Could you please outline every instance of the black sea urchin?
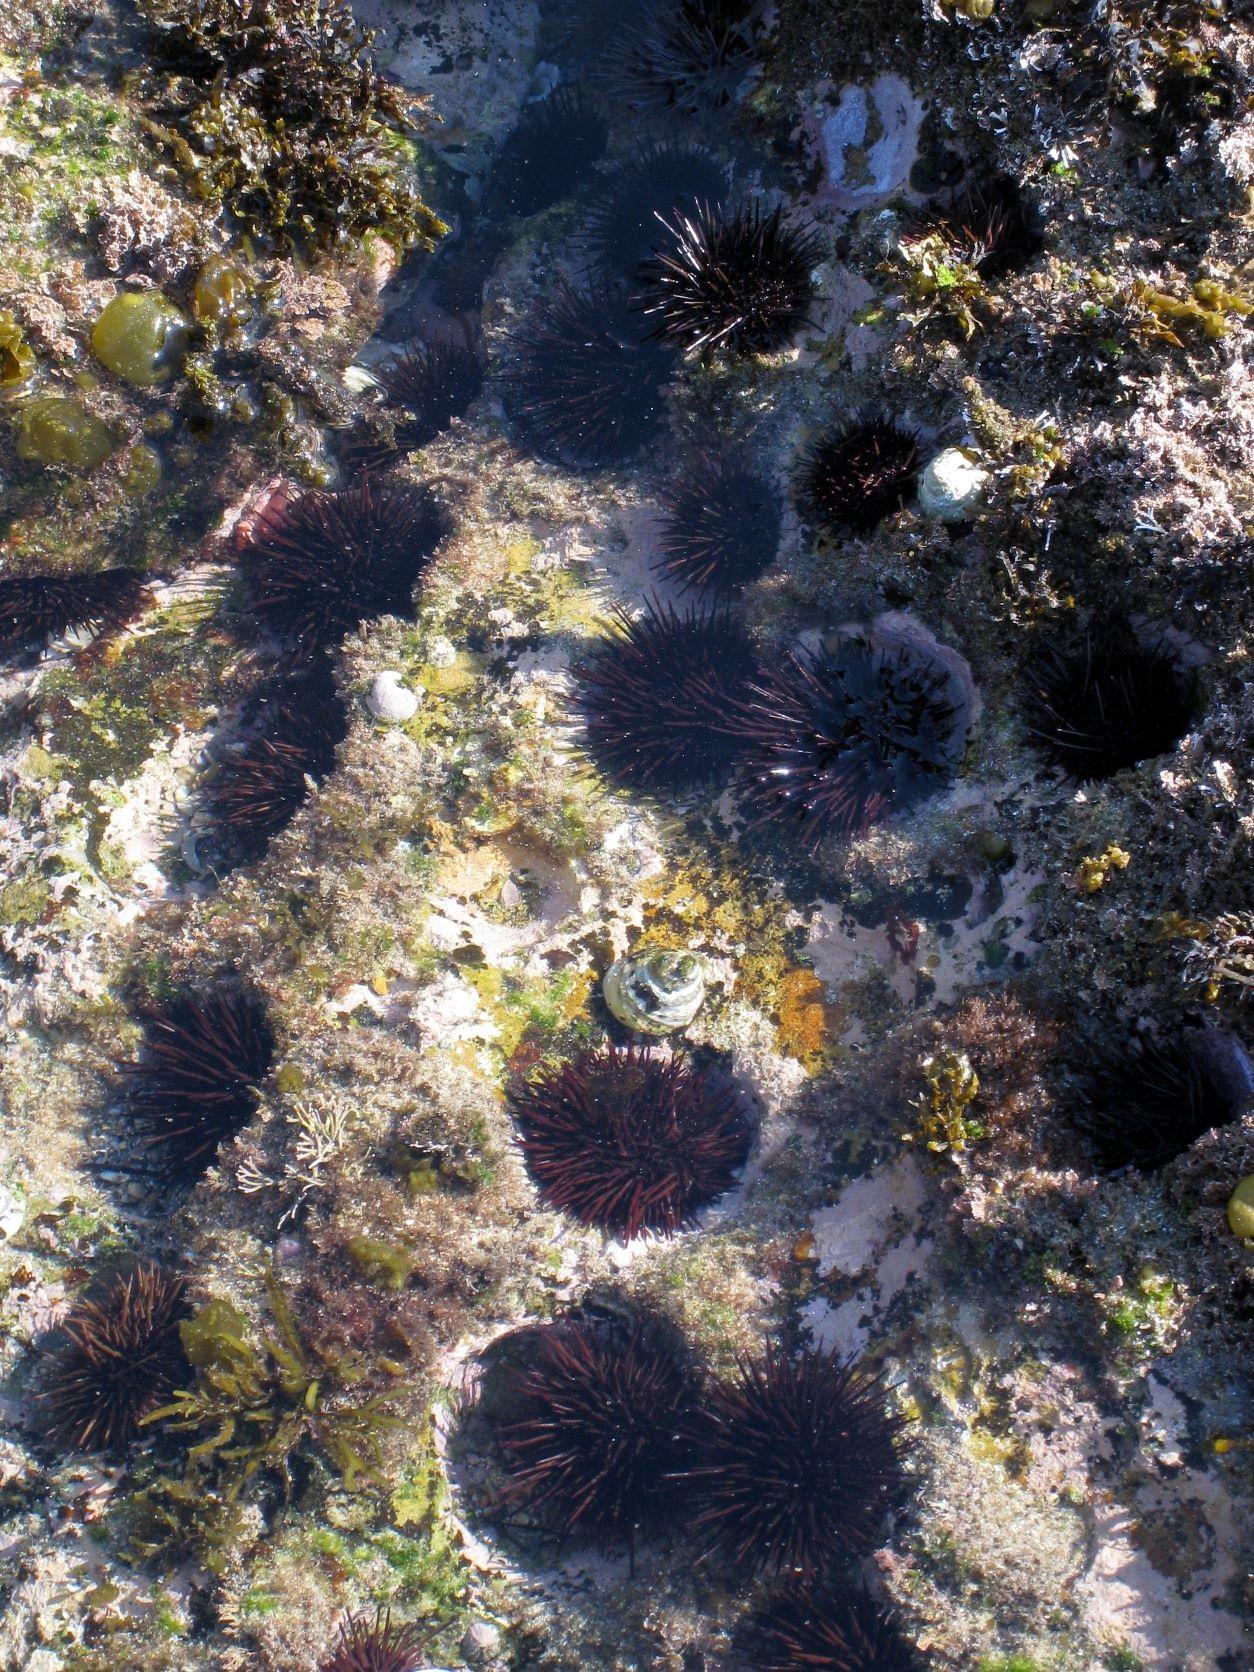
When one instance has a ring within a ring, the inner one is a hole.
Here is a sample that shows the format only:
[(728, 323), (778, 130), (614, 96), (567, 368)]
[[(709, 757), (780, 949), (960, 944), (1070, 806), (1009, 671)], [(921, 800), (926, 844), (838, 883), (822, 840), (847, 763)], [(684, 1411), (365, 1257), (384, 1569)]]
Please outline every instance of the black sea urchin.
[(505, 1480), (500, 1507), (526, 1511), (560, 1536), (599, 1544), (628, 1543), (666, 1527), (675, 1510), (669, 1476), (675, 1465), (675, 1435), (693, 1394), (689, 1372), (655, 1330), (640, 1322), (632, 1326), (605, 1319), (571, 1319), (529, 1332), (527, 1359), (512, 1388), (508, 1415), (495, 1430)]
[(0, 655), (9, 655), (71, 631), (113, 632), (135, 618), (143, 609), (149, 596), (144, 576), (133, 569), (121, 567), (90, 573), (30, 574), (0, 576)]
[(664, 144), (647, 147), (636, 158), (621, 165), (591, 214), (587, 232), (588, 253), (596, 270), (608, 282), (635, 285), (644, 266), (667, 236), (664, 223), (694, 212), (700, 204), (720, 202), (727, 193), (727, 172), (708, 151), (694, 146)]
[(645, 111), (675, 110), (689, 115), (723, 108), (738, 96), (754, 65), (752, 34), (745, 21), (748, 7), (725, 0), (651, 0), (638, 22), (627, 24), (605, 62), (600, 78), (608, 94), (624, 104)]
[(919, 451), (916, 437), (890, 420), (876, 418), (837, 428), (819, 437), (801, 456), (796, 477), (796, 495), (801, 512), (829, 539), (848, 531), (864, 534), (905, 503), (917, 475)]
[(194, 1183), (212, 1163), (220, 1147), (245, 1126), (256, 1112), (258, 1088), (270, 1070), (275, 1044), (264, 1004), (255, 992), (235, 986), (189, 992), (142, 1013), (143, 1041), (140, 1056), (123, 1069), (125, 1107), (157, 1169), (170, 1180), (185, 1184)]
[(815, 291), (811, 273), (821, 253), (815, 232), (783, 223), (779, 207), (766, 214), (757, 203), (730, 213), (706, 203), (661, 225), (664, 234), (653, 257), (642, 268), (637, 304), (654, 323), (657, 337), (691, 355), (721, 349), (740, 357), (776, 352), (787, 346), (807, 322)]
[(395, 434), (398, 444), (407, 449), (421, 448), (447, 428), (453, 418), (462, 415), (478, 396), (483, 386), (483, 365), (473, 345), (453, 337), (413, 341), (381, 372), (379, 380), (390, 406), (401, 411)]
[(1025, 201), (1021, 189), (1012, 178), (1000, 176), (986, 182), (974, 184), (962, 192), (952, 205), (929, 223), (929, 230), (939, 231), (958, 257), (988, 281), (1025, 267), (1042, 249), (1044, 241), (1038, 218)]
[(259, 859), (272, 839), (286, 827), (307, 798), (311, 783), (318, 783), (334, 768), (336, 749), (347, 733), (347, 717), (325, 658), (319, 655), (306, 664), (276, 672), (253, 698), (246, 717), (246, 731), (240, 743), (223, 752), (203, 788), (198, 822), (217, 868), (227, 869)]
[(651, 600), (637, 619), (616, 608), (614, 630), (575, 669), (577, 707), (583, 719), (588, 752), (606, 775), (624, 786), (667, 791), (693, 785), (728, 767), (737, 745), (724, 726), (729, 706), (745, 689), (753, 669), (753, 653), (745, 632), (726, 614), (683, 610)]
[(649, 1231), (671, 1234), (690, 1222), (698, 1211), (730, 1189), (750, 1150), (751, 1130), (735, 1088), (713, 1069), (634, 1047), (594, 1049), (561, 1066), (545, 1069), (513, 1091), (510, 1102), (528, 1171), (545, 1204), (624, 1239)]
[(900, 1424), (887, 1410), (880, 1379), (833, 1355), (807, 1350), (793, 1359), (771, 1349), (760, 1363), (743, 1362), (734, 1379), (714, 1385), (693, 1424), (690, 1439), (695, 1460), (683, 1466), (676, 1480), (692, 1506), (689, 1527), (706, 1551), (744, 1572), (792, 1573), (808, 1579), (867, 1553), (878, 1542), (884, 1518), (901, 1496), (904, 1483)]
[(306, 651), (333, 646), (363, 620), (389, 612), (409, 618), (413, 612), (413, 589), (447, 527), (446, 517), (428, 490), (407, 486), (377, 486), (366, 479), (338, 492), (311, 490), (291, 499), (280, 496), (257, 517), (239, 548), (238, 561), (251, 611), (272, 632)]
[(1102, 1169), (1113, 1172), (1133, 1167), (1146, 1172), (1161, 1167), (1185, 1151), (1205, 1132), (1236, 1120), (1254, 1097), (1247, 1064), (1234, 1062), (1221, 1039), (1199, 1030), (1195, 1038), (1186, 1033), (1158, 1041), (1139, 1039), (1123, 1052), (1108, 1054), (1086, 1081), (1084, 1103), (1076, 1122), (1092, 1143)]
[(1172, 751), (1190, 724), (1193, 712), (1194, 684), (1165, 644), (1141, 644), (1127, 628), (1115, 622), (1095, 629), (1077, 646), (1046, 645), (1029, 666), (1024, 711), (1032, 743), (1053, 764), (1082, 782), (1104, 779), (1139, 762)]
[(665, 388), (672, 371), (670, 356), (656, 343), (645, 339), (639, 320), (629, 315), (621, 301), (601, 285), (577, 289), (561, 279), (552, 298), (531, 323), (506, 378), (504, 397), (507, 410), (539, 456), (555, 462), (588, 469), (621, 465), (636, 455), (656, 434), (663, 420)]
[(503, 143), (495, 160), (486, 198), (487, 205), (524, 217), (539, 213), (571, 194), (588, 176), (593, 166), (604, 154), (608, 140), (608, 123), (577, 87), (563, 86), (542, 100), (525, 104), (520, 120)]
[(783, 499), (774, 485), (736, 457), (700, 454), (683, 474), (659, 494), (664, 513), (653, 570), (683, 590), (698, 589), (716, 593), (731, 593), (756, 579), (769, 567), (778, 553), (782, 523)]
[(388, 1614), (380, 1610), (372, 1619), (352, 1618), (343, 1625), (333, 1653), (322, 1665), (318, 1672), (419, 1672), (422, 1651), (428, 1636), (416, 1624), (393, 1624)]
[(63, 1342), (54, 1352), (37, 1403), (46, 1437), (58, 1448), (91, 1452), (121, 1449), (137, 1435), (143, 1417), (167, 1399), (188, 1371), (178, 1327), (186, 1311), (184, 1280), (151, 1264), (141, 1264), (128, 1271), (112, 1274), (95, 1294), (78, 1301), (61, 1327)]
[(863, 1587), (846, 1586), (816, 1590), (803, 1586), (790, 1586), (774, 1597), (750, 1623), (742, 1636), (746, 1662), (753, 1672), (922, 1672), (922, 1661), (902, 1635), (891, 1613), (880, 1606)]
[(959, 712), (950, 698), (946, 670), (902, 650), (879, 649), (862, 637), (850, 636), (828, 651), (791, 652), (761, 671), (732, 722), (742, 740), (747, 787), (744, 800), (759, 822), (797, 822), (812, 851), (826, 838), (852, 839), (892, 813), (905, 810), (942, 785), (953, 769), (961, 746)]

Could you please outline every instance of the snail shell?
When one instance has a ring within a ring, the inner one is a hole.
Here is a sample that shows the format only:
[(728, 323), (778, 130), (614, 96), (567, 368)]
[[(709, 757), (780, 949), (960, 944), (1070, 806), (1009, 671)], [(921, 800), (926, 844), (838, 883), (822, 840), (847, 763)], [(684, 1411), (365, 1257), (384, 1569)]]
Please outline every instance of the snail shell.
[(661, 1036), (687, 1027), (696, 1016), (706, 995), (705, 972), (702, 960), (690, 952), (656, 951), (641, 955), (629, 955), (613, 963), (602, 981), (605, 1001), (613, 1016), (630, 1030)]

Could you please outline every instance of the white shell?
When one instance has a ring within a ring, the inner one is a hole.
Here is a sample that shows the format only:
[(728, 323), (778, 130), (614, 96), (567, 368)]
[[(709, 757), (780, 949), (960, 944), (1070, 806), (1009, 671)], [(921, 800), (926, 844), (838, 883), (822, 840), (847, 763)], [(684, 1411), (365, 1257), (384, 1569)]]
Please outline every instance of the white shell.
[(688, 952), (656, 951), (646, 954), (621, 958), (608, 969), (602, 983), (606, 1005), (617, 1020), (634, 1031), (661, 1036), (687, 1027), (696, 1016), (705, 997), (705, 972), (701, 958)]
[(919, 508), (926, 515), (947, 524), (957, 523), (966, 520), (980, 503), (991, 479), (990, 473), (960, 448), (948, 448), (934, 457), (920, 475), (917, 493)]
[(400, 724), (412, 718), (419, 708), (421, 699), (416, 691), (404, 685), (400, 674), (390, 670), (385, 670), (376, 675), (366, 700), (371, 713), (378, 719), (387, 723)]

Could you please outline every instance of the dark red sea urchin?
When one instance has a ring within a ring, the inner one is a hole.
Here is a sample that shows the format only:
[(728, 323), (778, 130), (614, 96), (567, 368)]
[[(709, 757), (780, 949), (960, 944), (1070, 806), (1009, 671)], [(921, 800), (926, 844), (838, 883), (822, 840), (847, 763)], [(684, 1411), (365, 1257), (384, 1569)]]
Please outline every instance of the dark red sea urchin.
[(773, 563), (779, 548), (783, 510), (782, 497), (772, 483), (735, 457), (702, 453), (659, 497), (664, 511), (654, 571), (685, 591), (692, 589), (724, 594), (733, 592), (757, 579)]
[(259, 515), (240, 544), (238, 560), (251, 613), (278, 637), (308, 652), (334, 646), (363, 620), (386, 613), (412, 617), (414, 587), (448, 526), (445, 515), (427, 489), (408, 486), (376, 486), (367, 478), (341, 491), (310, 490), (293, 499), (279, 496)]
[(1195, 1028), (1158, 1041), (1142, 1037), (1125, 1050), (1108, 1052), (1085, 1081), (1083, 1103), (1075, 1122), (1091, 1142), (1103, 1171), (1116, 1172), (1131, 1168), (1149, 1172), (1170, 1162), (1210, 1129), (1236, 1121), (1254, 1098), (1247, 1062), (1230, 1060), (1236, 1055), (1217, 1037)]
[(885, 516), (903, 506), (914, 485), (919, 459), (918, 438), (889, 419), (862, 419), (821, 435), (801, 456), (794, 482), (800, 510), (826, 538), (835, 539), (845, 532), (869, 533)]
[(729, 706), (743, 694), (753, 670), (753, 651), (745, 633), (727, 614), (676, 609), (653, 599), (636, 619), (616, 609), (614, 630), (576, 668), (576, 705), (583, 719), (588, 753), (612, 780), (631, 788), (674, 791), (691, 786), (729, 768), (737, 743), (724, 729)]
[(649, 1231), (671, 1234), (690, 1222), (698, 1211), (731, 1188), (748, 1155), (753, 1134), (740, 1099), (726, 1077), (686, 1059), (631, 1047), (588, 1050), (571, 1062), (543, 1070), (514, 1089), (509, 1100), (528, 1171), (546, 1205), (625, 1239)]
[(809, 1350), (791, 1358), (771, 1348), (761, 1362), (742, 1362), (734, 1378), (714, 1385), (688, 1435), (694, 1460), (682, 1466), (676, 1482), (692, 1506), (688, 1526), (708, 1556), (716, 1556), (741, 1572), (791, 1574), (810, 1580), (868, 1552), (878, 1543), (885, 1518), (904, 1490), (901, 1424), (888, 1410), (879, 1378), (833, 1355)]
[(119, 567), (91, 573), (25, 574), (0, 576), (0, 656), (8, 656), (76, 629), (111, 633), (137, 617), (150, 597), (144, 575), (130, 568)]
[(140, 1056), (122, 1069), (125, 1108), (157, 1170), (174, 1183), (193, 1184), (211, 1165), (220, 1147), (242, 1129), (256, 1113), (258, 1088), (270, 1070), (275, 1041), (261, 996), (243, 987), (232, 986), (191, 991), (141, 1013), (144, 1032)]
[(954, 769), (962, 746), (960, 713), (951, 699), (947, 671), (902, 649), (879, 649), (862, 637), (850, 636), (831, 649), (789, 653), (760, 672), (732, 720), (743, 748), (746, 806), (757, 824), (797, 822), (811, 851), (827, 838), (853, 839), (893, 813), (906, 810), (943, 785)]
[(742, 1633), (745, 1662), (752, 1672), (922, 1672), (922, 1660), (903, 1636), (891, 1613), (880, 1606), (863, 1587), (852, 1585), (819, 1589), (792, 1585), (775, 1596)]
[(468, 341), (444, 337), (414, 340), (379, 374), (389, 404), (401, 413), (395, 432), (398, 444), (407, 449), (421, 448), (447, 428), (453, 418), (461, 415), (477, 398), (483, 386), (483, 365), (475, 349)]
[(509, 1414), (496, 1426), (495, 1439), (505, 1478), (499, 1507), (528, 1513), (560, 1537), (601, 1545), (628, 1544), (668, 1527), (676, 1510), (669, 1478), (675, 1466), (675, 1436), (692, 1399), (692, 1378), (684, 1365), (652, 1326), (599, 1319), (569, 1319), (530, 1331), (526, 1363), (514, 1373)]
[(318, 1672), (419, 1672), (422, 1652), (428, 1635), (416, 1624), (394, 1624), (386, 1612), (380, 1611), (372, 1618), (356, 1617), (345, 1622), (331, 1657), (322, 1664)]
[(54, 1352), (37, 1403), (45, 1436), (57, 1448), (90, 1452), (121, 1449), (138, 1434), (142, 1418), (168, 1398), (188, 1371), (178, 1327), (186, 1312), (184, 1279), (151, 1264), (112, 1274), (97, 1291), (76, 1303), (60, 1330), (65, 1341)]
[(754, 66), (752, 32), (745, 20), (750, 8), (740, 0), (652, 0), (641, 7), (637, 21), (626, 21), (614, 46), (608, 54), (600, 78), (607, 93), (622, 104), (645, 111), (677, 111), (688, 115), (721, 109), (736, 98)]
[(969, 185), (948, 208), (933, 219), (928, 230), (939, 230), (956, 255), (988, 281), (1025, 267), (1042, 249), (1044, 240), (1038, 218), (1026, 201), (1018, 184), (1006, 175)]
[(815, 292), (812, 272), (821, 254), (816, 233), (784, 222), (779, 208), (765, 214), (757, 202), (730, 213), (706, 203), (663, 224), (655, 255), (642, 269), (637, 304), (653, 323), (657, 337), (691, 355), (722, 349), (739, 358), (775, 352), (787, 346), (807, 323)]
[(630, 315), (621, 300), (605, 287), (577, 288), (560, 278), (553, 296), (529, 325), (504, 381), (504, 400), (508, 413), (538, 455), (553, 462), (586, 469), (605, 468), (627, 463), (656, 435), (663, 418), (665, 389), (672, 373), (671, 358), (660, 345), (647, 339), (639, 319)]
[(1172, 751), (1193, 719), (1194, 681), (1165, 644), (1144, 644), (1120, 622), (1097, 627), (1077, 646), (1045, 645), (1029, 667), (1024, 709), (1032, 743), (1050, 762), (1081, 782), (1104, 779), (1141, 761)]

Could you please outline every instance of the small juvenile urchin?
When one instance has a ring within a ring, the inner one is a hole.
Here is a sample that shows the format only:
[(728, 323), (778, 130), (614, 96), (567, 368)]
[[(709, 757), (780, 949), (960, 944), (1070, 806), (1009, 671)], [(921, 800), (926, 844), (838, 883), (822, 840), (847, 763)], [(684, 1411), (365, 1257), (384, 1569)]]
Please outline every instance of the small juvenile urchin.
[(148, 1262), (114, 1274), (72, 1308), (61, 1329), (62, 1343), (54, 1352), (36, 1403), (45, 1437), (57, 1448), (90, 1452), (120, 1450), (137, 1436), (143, 1417), (161, 1406), (189, 1372), (178, 1328), (187, 1311), (184, 1279)]
[(588, 1050), (570, 1062), (543, 1070), (513, 1089), (510, 1103), (527, 1169), (546, 1205), (625, 1240), (647, 1231), (670, 1235), (692, 1221), (697, 1212), (730, 1190), (747, 1157), (752, 1132), (739, 1097), (727, 1078), (686, 1058), (633, 1047), (611, 1048)]
[(712, 1386), (685, 1437), (691, 1450), (676, 1479), (689, 1507), (687, 1527), (705, 1553), (742, 1572), (818, 1578), (869, 1552), (879, 1542), (885, 1518), (901, 1497), (905, 1486), (902, 1424), (889, 1412), (880, 1378), (830, 1352), (805, 1351), (791, 1357), (771, 1347), (761, 1361), (742, 1361), (732, 1378)]
[(868, 533), (887, 515), (903, 506), (912, 490), (918, 470), (919, 448), (916, 436), (888, 418), (861, 419), (825, 432), (801, 454), (794, 487), (800, 510), (826, 538), (835, 539), (845, 532)]
[(539, 457), (587, 470), (626, 464), (657, 435), (665, 410), (665, 389), (673, 371), (671, 358), (660, 345), (648, 339), (638, 319), (629, 314), (622, 300), (602, 284), (576, 288), (563, 278), (548, 303), (525, 325), (516, 354), (504, 377), (504, 402), (510, 417)]
[(623, 786), (667, 792), (692, 786), (728, 769), (738, 747), (726, 727), (730, 707), (745, 691), (754, 666), (752, 647), (743, 629), (727, 613), (678, 610), (653, 598), (635, 619), (616, 607), (613, 630), (575, 667), (575, 705), (582, 718), (588, 754), (610, 779)]
[(345, 1622), (331, 1657), (321, 1665), (319, 1672), (419, 1672), (422, 1651), (428, 1636), (418, 1625), (393, 1623), (388, 1613), (381, 1610), (372, 1618), (352, 1618)]
[(784, 222), (779, 207), (765, 214), (757, 202), (729, 213), (707, 203), (662, 224), (665, 235), (641, 272), (638, 305), (654, 325), (656, 336), (691, 356), (721, 349), (738, 358), (775, 352), (787, 346), (809, 321), (815, 290), (812, 272), (821, 255), (816, 232)]
[(943, 785), (954, 770), (961, 747), (959, 711), (952, 699), (946, 670), (903, 649), (878, 648), (862, 636), (848, 636), (829, 649), (788, 652), (758, 674), (732, 720), (743, 750), (744, 802), (757, 824), (796, 825), (812, 852), (825, 838), (854, 839), (891, 814), (906, 810)]
[(773, 484), (735, 455), (701, 453), (659, 496), (663, 513), (654, 570), (683, 592), (693, 588), (713, 594), (730, 594), (758, 578), (776, 558), (780, 542), (783, 512), (782, 496)]

